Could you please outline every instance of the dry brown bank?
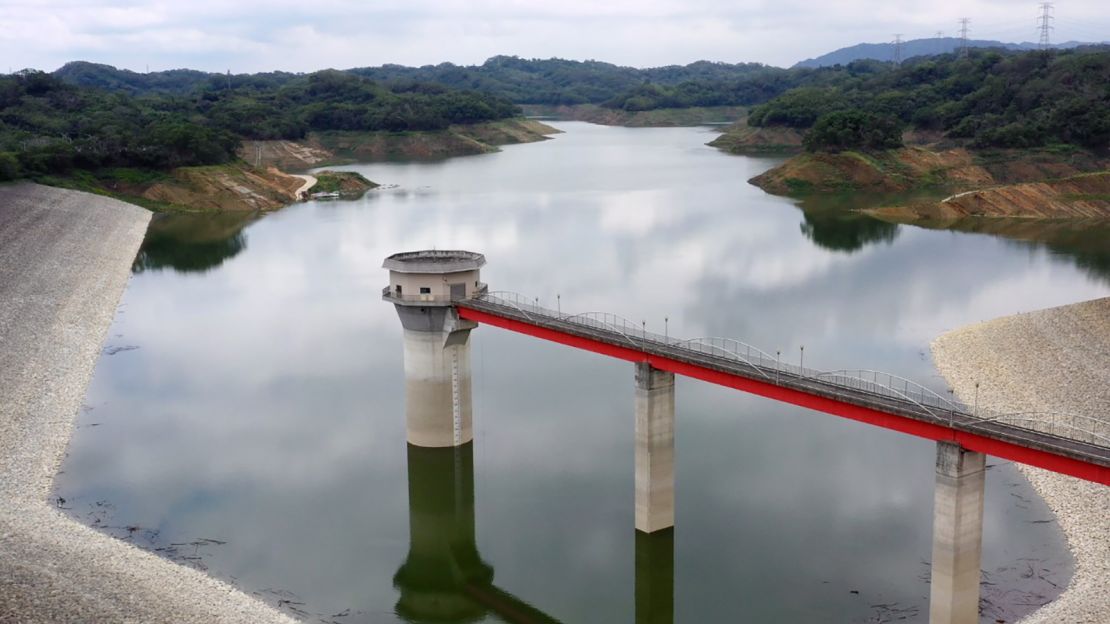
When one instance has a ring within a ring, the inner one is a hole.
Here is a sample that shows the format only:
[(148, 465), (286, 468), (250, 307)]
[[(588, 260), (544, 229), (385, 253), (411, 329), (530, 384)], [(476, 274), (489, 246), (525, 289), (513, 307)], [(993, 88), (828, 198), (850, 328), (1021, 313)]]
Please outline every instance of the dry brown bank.
[(430, 160), (492, 152), (502, 145), (542, 141), (559, 131), (538, 121), (518, 118), (485, 123), (452, 126), (444, 131), (382, 132), (313, 132), (301, 141), (246, 141), (237, 154), (246, 161), (261, 166), (274, 166), (293, 171), (334, 164), (391, 160)]

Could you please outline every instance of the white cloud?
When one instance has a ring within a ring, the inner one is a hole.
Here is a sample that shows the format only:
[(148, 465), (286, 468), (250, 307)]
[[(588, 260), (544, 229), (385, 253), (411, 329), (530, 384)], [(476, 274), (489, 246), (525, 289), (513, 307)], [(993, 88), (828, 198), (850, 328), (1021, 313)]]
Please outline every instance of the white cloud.
[[(896, 3), (861, 0), (829, 4), (796, 1), (735, 3), (722, 0), (670, 0), (538, 3), (519, 0), (414, 0), (406, 3), (323, 0), (319, 2), (242, 0), (234, 3), (200, 0), (188, 3), (132, 0), (87, 1), (47, 0), (35, 2), (17, 1), (0, 6), (0, 50), (13, 68), (34, 67), (50, 70), (70, 60), (92, 60), (137, 70), (188, 67), (217, 71), (310, 70), (383, 64), (478, 63), (496, 54), (602, 60), (628, 65), (652, 66), (706, 59), (732, 62), (755, 61), (787, 66), (797, 61), (861, 41), (889, 41), (897, 31), (908, 39), (931, 36), (938, 31), (954, 34), (958, 17), (972, 18), (972, 36), (1013, 41), (1035, 39), (1036, 3), (990, 0)], [(1110, 22), (1100, 1), (1071, 1), (1057, 8), (1055, 40), (1110, 39)]]

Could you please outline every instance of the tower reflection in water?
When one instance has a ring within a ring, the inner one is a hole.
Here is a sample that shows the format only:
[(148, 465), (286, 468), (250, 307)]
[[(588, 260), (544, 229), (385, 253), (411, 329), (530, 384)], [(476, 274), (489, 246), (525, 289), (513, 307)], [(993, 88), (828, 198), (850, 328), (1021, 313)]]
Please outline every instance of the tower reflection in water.
[[(493, 566), (482, 560), (476, 543), (473, 442), (458, 447), (430, 448), (407, 445), (410, 520), (410, 545), (407, 557), (392, 579), (401, 595), (394, 610), (406, 621), (417, 623), (444, 622), (474, 622), (490, 616), (505, 622), (524, 624), (548, 624), (560, 622), (517, 597), (495, 586)], [(636, 532), (635, 555), (635, 621), (639, 624), (672, 624), (673, 617), (673, 529), (651, 534)]]

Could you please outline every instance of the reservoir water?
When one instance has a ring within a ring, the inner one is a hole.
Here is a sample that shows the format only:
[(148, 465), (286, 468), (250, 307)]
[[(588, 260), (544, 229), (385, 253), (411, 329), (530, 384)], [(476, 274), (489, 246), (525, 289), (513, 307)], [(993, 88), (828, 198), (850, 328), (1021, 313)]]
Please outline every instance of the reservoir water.
[[(685, 379), (677, 379), (676, 530), (646, 539), (633, 531), (633, 366), (486, 326), (472, 333), (475, 442), (458, 453), (409, 450), (405, 442), (401, 327), (392, 306), (380, 300), (383, 257), (403, 249), (464, 248), (487, 254), (483, 277), (492, 290), (514, 290), (566, 311), (611, 311), (675, 336), (735, 336), (797, 364), (802, 345), (807, 367), (884, 369), (947, 391), (928, 356), (931, 338), (966, 323), (1110, 294), (1110, 250), (1085, 231), (1046, 232), (1052, 244), (888, 224), (830, 206), (772, 197), (745, 182), (778, 160), (730, 156), (703, 145), (715, 135), (705, 129), (629, 129), (559, 122), (565, 132), (544, 143), (509, 146), (499, 153), (431, 163), (388, 163), (347, 166), (386, 186), (354, 201), (304, 203), (264, 216), (173, 216), (154, 223), (102, 355), (56, 488), (59, 502), (74, 517), (182, 563), (199, 567), (310, 622), (855, 622), (927, 620), (935, 446), (927, 441)], [(1053, 516), (1013, 466), (989, 457), (984, 526), (983, 621), (1013, 620), (1056, 595), (1070, 576), (1071, 562)]]

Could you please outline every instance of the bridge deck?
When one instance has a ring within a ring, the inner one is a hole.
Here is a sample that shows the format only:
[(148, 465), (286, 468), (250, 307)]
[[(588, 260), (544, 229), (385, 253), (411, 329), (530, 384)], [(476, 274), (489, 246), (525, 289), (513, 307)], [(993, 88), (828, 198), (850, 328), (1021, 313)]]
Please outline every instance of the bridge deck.
[[(1006, 422), (995, 415), (974, 415), (973, 410), (955, 401), (949, 401), (905, 380), (902, 388), (874, 383), (860, 377), (850, 378), (787, 365), (760, 354), (731, 353), (711, 345), (696, 344), (643, 331), (638, 328), (555, 312), (534, 305), (483, 294), (480, 298), (454, 301), (461, 317), (630, 361), (647, 361), (657, 368), (745, 391), (751, 393), (934, 440), (950, 440), (977, 451), (1089, 480), (1110, 485), (1110, 445), (1104, 444), (1102, 432), (1086, 432), (1061, 423), (1057, 426), (1035, 425), (1047, 431)], [(1060, 428), (1079, 435), (1061, 435)]]

